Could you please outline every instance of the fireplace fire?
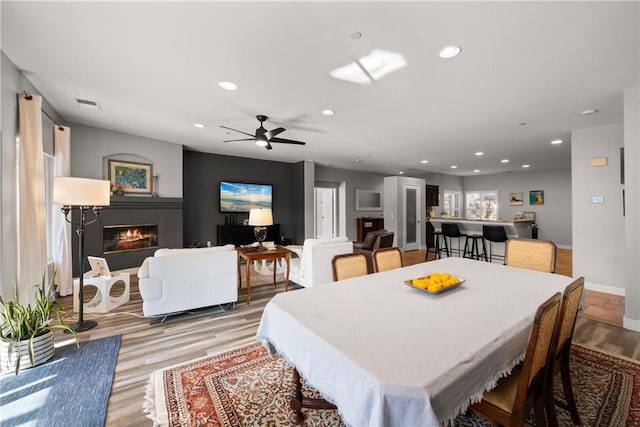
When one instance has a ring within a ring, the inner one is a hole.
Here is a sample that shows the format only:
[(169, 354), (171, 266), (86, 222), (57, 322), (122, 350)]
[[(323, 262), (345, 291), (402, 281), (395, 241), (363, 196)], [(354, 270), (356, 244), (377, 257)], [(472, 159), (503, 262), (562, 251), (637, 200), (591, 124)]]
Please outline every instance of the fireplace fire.
[(103, 227), (103, 250), (104, 254), (111, 253), (131, 251), (158, 247), (158, 225), (143, 224), (145, 225), (116, 225)]

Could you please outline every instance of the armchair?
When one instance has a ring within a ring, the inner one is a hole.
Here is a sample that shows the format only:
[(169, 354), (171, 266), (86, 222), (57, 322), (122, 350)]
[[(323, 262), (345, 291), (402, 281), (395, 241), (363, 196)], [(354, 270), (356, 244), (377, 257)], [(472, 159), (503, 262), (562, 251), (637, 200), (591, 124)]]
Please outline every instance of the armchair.
[(353, 246), (354, 247), (353, 252), (364, 253), (367, 259), (368, 272), (371, 273), (374, 271), (373, 266), (373, 251), (377, 249), (393, 247), (394, 236), (394, 232), (387, 231), (386, 229), (381, 229), (383, 230), (374, 231), (367, 233), (363, 242), (355, 242)]

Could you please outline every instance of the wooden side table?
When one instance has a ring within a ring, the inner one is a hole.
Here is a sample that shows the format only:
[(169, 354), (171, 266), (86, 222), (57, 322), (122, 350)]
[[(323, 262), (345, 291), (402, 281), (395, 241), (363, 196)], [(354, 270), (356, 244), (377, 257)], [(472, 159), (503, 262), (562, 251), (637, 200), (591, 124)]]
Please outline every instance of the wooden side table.
[(241, 272), (240, 270), (241, 260), (245, 260), (246, 264), (246, 272), (247, 294), (248, 294), (247, 303), (250, 303), (251, 291), (250, 267), (254, 261), (261, 260), (274, 260), (273, 275), (274, 287), (276, 283), (277, 259), (284, 259), (286, 263), (285, 286), (285, 291), (288, 291), (289, 276), (290, 270), (290, 255), (291, 251), (282, 246), (277, 246), (276, 249), (271, 250), (265, 249), (260, 250), (256, 249), (249, 249), (237, 248), (238, 260), (237, 266), (238, 270), (238, 289), (241, 289)]

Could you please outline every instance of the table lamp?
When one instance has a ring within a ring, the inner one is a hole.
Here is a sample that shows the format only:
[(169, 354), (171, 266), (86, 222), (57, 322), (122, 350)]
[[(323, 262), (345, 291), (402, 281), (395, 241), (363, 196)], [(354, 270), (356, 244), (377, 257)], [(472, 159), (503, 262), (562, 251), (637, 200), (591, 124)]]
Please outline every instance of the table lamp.
[[(86, 226), (97, 221), (103, 206), (108, 206), (110, 202), (110, 182), (105, 180), (71, 177), (54, 177), (53, 190), (53, 203), (63, 205), (61, 209), (66, 221), (76, 227), (76, 232), (79, 238), (78, 264), (80, 268), (78, 297), (79, 301), (79, 314), (78, 323), (70, 325), (77, 332), (85, 331), (97, 326), (97, 322), (90, 320), (85, 321), (83, 317), (84, 303), (83, 293), (84, 263), (84, 241)], [(76, 224), (68, 217), (73, 207), (78, 207), (80, 212), (80, 221)], [(87, 222), (87, 212), (91, 208), (95, 217)]]
[(249, 225), (254, 227), (254, 234), (256, 239), (259, 243), (259, 250), (262, 250), (263, 248), (262, 244), (266, 237), (267, 233), (267, 226), (273, 225), (273, 221), (272, 210), (269, 208), (256, 208), (250, 210), (249, 217)]

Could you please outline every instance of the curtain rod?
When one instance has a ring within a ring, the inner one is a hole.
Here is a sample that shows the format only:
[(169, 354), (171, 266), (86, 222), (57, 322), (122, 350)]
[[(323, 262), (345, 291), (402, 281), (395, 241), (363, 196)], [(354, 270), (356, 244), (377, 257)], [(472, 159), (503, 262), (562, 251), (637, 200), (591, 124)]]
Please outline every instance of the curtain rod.
[[(47, 111), (42, 108), (41, 107), (41, 112), (45, 114), (54, 124), (60, 128), (61, 128), (61, 125), (56, 125), (57, 120), (52, 117)], [(22, 95), (24, 98), (28, 100), (32, 100), (33, 98), (32, 94), (28, 91), (27, 90), (23, 90)]]

